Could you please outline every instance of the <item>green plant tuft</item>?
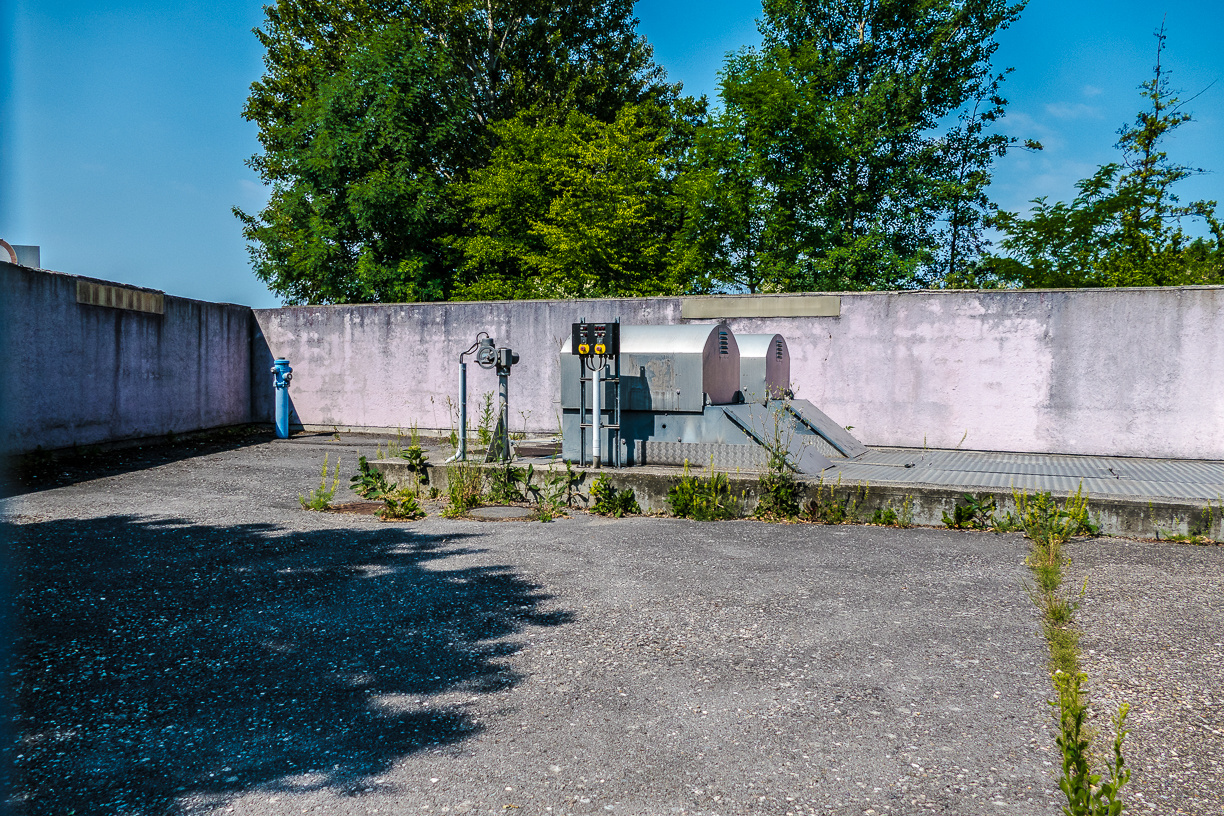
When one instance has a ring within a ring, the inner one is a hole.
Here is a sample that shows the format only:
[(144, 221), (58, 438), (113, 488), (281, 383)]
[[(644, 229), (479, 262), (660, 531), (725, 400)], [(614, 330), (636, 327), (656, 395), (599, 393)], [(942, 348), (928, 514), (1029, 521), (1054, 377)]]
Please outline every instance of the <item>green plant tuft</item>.
[(703, 521), (726, 520), (739, 517), (738, 503), (731, 491), (727, 474), (711, 470), (709, 477), (703, 477), (691, 474), (686, 460), (681, 480), (669, 490), (666, 500), (671, 511), (675, 516)]
[(409, 472), (413, 474), (415, 483), (416, 495), (420, 495), (420, 486), (429, 484), (428, 456), (417, 443), (401, 451), (400, 456), (406, 461)]
[(447, 505), (442, 514), (449, 518), (457, 517), (471, 509), (480, 506), (482, 500), (484, 476), (481, 466), (473, 462), (457, 462), (447, 467)]
[(803, 507), (803, 518), (811, 522), (827, 524), (854, 524), (857, 520), (859, 506), (866, 500), (869, 490), (869, 485), (865, 483), (843, 490), (840, 477), (836, 483), (826, 485), (822, 477), (817, 482), (814, 496)]
[(1058, 671), (1052, 676), (1058, 699), (1049, 703), (1058, 711), (1060, 730), (1056, 741), (1062, 755), (1062, 774), (1058, 785), (1068, 799), (1068, 806), (1063, 812), (1069, 816), (1116, 816), (1122, 812), (1124, 805), (1120, 797), (1121, 789), (1130, 780), (1131, 772), (1126, 766), (1122, 751), (1123, 740), (1129, 731), (1124, 728), (1130, 705), (1123, 703), (1112, 720), (1115, 730), (1112, 759), (1107, 761), (1108, 778), (1104, 779), (1091, 771), (1091, 740), (1085, 722), (1088, 708), (1081, 687), (1086, 678), (1086, 674)]
[(873, 525), (888, 526), (898, 526), (898, 516), (895, 510), (890, 506), (876, 509), (868, 523)]
[(590, 489), (591, 507), (591, 512), (602, 515), (607, 515), (620, 518), (626, 515), (637, 515), (642, 512), (632, 489), (618, 490), (612, 484), (610, 479), (604, 475), (599, 475), (592, 484)]
[(800, 487), (789, 459), (789, 449), (795, 436), (795, 429), (787, 410), (788, 400), (783, 399), (772, 409), (770, 421), (760, 431), (758, 437), (768, 453), (767, 471), (759, 480), (759, 499), (753, 515), (761, 519), (793, 519), (800, 514)]
[(389, 483), (382, 472), (372, 468), (365, 456), (360, 456), (357, 473), (350, 478), (351, 489), (363, 498), (377, 500), (395, 489), (395, 485)]
[(1020, 525), (1031, 540), (1050, 548), (1055, 548), (1078, 535), (1098, 535), (1101, 528), (1090, 519), (1087, 503), (1089, 497), (1082, 492), (1082, 482), (1075, 494), (1067, 499), (1061, 507), (1050, 493), (1038, 493), (1031, 497), (1022, 491), (1013, 493)]
[(943, 523), (950, 529), (969, 529), (980, 530), (991, 529), (993, 522), (993, 514), (996, 509), (996, 501), (994, 496), (989, 494), (982, 494), (976, 498), (966, 492), (963, 498), (964, 504), (956, 504), (950, 517), (946, 511), (942, 516)]
[(309, 496), (299, 495), (300, 503), (305, 510), (324, 511), (329, 508), (339, 483), (340, 462), (339, 457), (336, 464), (334, 475), (330, 488), (327, 483), (329, 466), (328, 455), (325, 454), (321, 475), (320, 485), (312, 491)]
[(403, 489), (389, 492), (383, 495), (384, 506), (377, 511), (378, 516), (384, 520), (410, 520), (422, 518), (426, 515), (418, 503), (415, 492)]
[[(507, 462), (491, 471), (487, 499), (496, 503), (502, 503), (523, 502), (527, 500), (529, 476), (526, 469), (517, 467)], [(534, 466), (528, 466), (534, 473)]]
[(497, 414), (493, 406), (493, 392), (486, 392), (483, 396), (478, 420), (477, 435), (480, 446), (485, 447), (491, 445), (493, 428), (497, 418)]

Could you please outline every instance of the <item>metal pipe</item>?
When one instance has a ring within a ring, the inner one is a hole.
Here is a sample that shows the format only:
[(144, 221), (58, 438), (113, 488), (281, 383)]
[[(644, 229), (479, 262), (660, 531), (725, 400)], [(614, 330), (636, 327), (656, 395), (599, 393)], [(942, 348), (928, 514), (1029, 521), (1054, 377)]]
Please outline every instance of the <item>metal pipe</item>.
[(601, 441), (602, 409), (602, 381), (603, 365), (601, 356), (600, 363), (596, 365), (591, 378), (593, 395), (592, 420), (591, 424), (592, 434), (592, 468), (600, 469), (602, 464)]
[[(615, 467), (619, 468), (623, 467), (622, 453), (623, 439), (621, 404), (623, 396), (621, 376), (621, 357), (618, 347), (615, 359), (614, 375), (616, 384), (615, 391), (615, 411), (613, 423), (616, 427)], [(615, 322), (620, 324), (620, 318), (616, 317)]]
[(504, 373), (499, 375), (499, 390), (501, 437), (498, 442), (500, 457), (503, 461), (511, 460), (509, 431), (508, 424), (508, 375)]
[(472, 346), (459, 355), (460, 371), (460, 407), (458, 444), (454, 455), (443, 461), (447, 463), (466, 460), (467, 434), (467, 384), (465, 356), (475, 353), (483, 344), (491, 346), (492, 342), (487, 333), (482, 331), (478, 333), (476, 341)]
[(444, 463), (449, 463), (466, 459), (467, 428), (467, 387), (466, 362), (460, 362), (460, 390), (459, 399), (460, 403), (459, 430), (456, 450), (455, 454), (445, 460)]
[(274, 365), (271, 370), (274, 375), (275, 403), (275, 428), (277, 438), (284, 439), (289, 438), (289, 405), (288, 390), (292, 375), (292, 370), (289, 359), (279, 358), (274, 361)]

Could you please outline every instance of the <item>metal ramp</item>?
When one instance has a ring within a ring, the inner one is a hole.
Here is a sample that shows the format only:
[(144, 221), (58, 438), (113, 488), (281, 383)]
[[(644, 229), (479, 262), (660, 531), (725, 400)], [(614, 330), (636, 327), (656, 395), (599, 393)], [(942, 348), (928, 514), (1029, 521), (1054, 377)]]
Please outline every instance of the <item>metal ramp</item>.
[(853, 459), (868, 452), (867, 447), (854, 437), (847, 430), (817, 408), (809, 400), (793, 399), (782, 403), (796, 419), (812, 433), (821, 438), (847, 459)]
[(798, 472), (805, 475), (816, 475), (833, 465), (833, 461), (810, 444), (811, 433), (805, 431), (809, 426), (795, 412), (785, 412), (756, 403), (721, 406), (726, 417), (755, 443), (767, 448), (775, 436), (786, 444), (788, 459)]

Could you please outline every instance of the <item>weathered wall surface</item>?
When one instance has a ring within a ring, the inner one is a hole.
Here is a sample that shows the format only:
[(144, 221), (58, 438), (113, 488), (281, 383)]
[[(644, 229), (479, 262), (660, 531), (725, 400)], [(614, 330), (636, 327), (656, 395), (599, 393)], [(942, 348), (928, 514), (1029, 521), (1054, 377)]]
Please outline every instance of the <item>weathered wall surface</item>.
[[(272, 418), (271, 362), (274, 356), (289, 357), (295, 371), (290, 394), (296, 420), (310, 426), (449, 430), (454, 424), (451, 402), (457, 399), (458, 357), (482, 330), (522, 354), (510, 383), (512, 430), (555, 431), (559, 409), (558, 351), (577, 318), (654, 325), (686, 322), (680, 298), (302, 307), (262, 310), (165, 296), (163, 315), (77, 303), (77, 277), (0, 263), (0, 325), (7, 364), (0, 382), (6, 417), (0, 448), (13, 452), (154, 436)], [(1224, 287), (982, 292), (848, 293), (828, 316), (729, 319), (737, 333), (782, 333), (790, 346), (794, 388), (869, 444), (1062, 453), (1224, 459)], [(495, 374), (469, 363), (471, 401), (496, 390)], [(742, 298), (719, 299), (731, 314)]]
[(165, 296), (164, 315), (77, 303), (77, 277), (0, 263), (0, 286), (4, 289), (0, 327), (7, 364), (3, 369), (6, 404), (2, 450), (12, 453), (65, 447), (184, 432), (251, 421), (250, 359), (253, 322), (250, 308)]
[[(840, 316), (824, 317), (734, 318), (728, 321), (735, 332), (779, 332), (788, 339), (795, 389), (871, 445), (953, 447), (986, 450), (1224, 459), (1224, 287), (1164, 289), (870, 293), (841, 295)], [(298, 421), (317, 426), (443, 429), (453, 427), (446, 398), (457, 399), (458, 356), (482, 330), (523, 355), (510, 384), (512, 429), (555, 430), (559, 391), (556, 354), (572, 322), (580, 318), (651, 324), (681, 323), (681, 298), (586, 301), (295, 307), (255, 312), (266, 357), (252, 362), (259, 417), (271, 416), (268, 368), (273, 355), (288, 357), (295, 368), (291, 396)], [(496, 375), (468, 364), (470, 395), (496, 391)]]
[[(451, 429), (453, 420), (446, 400), (458, 404), (459, 355), (473, 344), (479, 331), (488, 332), (500, 346), (511, 346), (522, 358), (509, 380), (511, 429), (554, 430), (558, 427), (559, 398), (558, 353), (572, 323), (584, 316), (590, 322), (619, 318), (625, 323), (664, 324), (680, 322), (679, 299), (658, 298), (584, 301), (547, 301), (291, 307), (254, 311), (261, 335), (258, 339), (271, 353), (254, 365), (259, 416), (272, 417), (271, 368), (272, 357), (289, 357), (294, 372), (290, 393), (296, 420), (308, 425), (350, 427)], [(497, 374), (479, 367), (468, 358), (469, 400), (497, 391)], [(469, 420), (474, 426), (477, 408), (469, 405)]]

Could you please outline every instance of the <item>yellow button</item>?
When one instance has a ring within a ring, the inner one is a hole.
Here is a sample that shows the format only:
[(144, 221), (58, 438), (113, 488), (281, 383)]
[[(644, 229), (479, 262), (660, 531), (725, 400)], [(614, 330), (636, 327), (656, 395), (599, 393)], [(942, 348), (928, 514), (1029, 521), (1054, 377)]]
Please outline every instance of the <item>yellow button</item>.
[(578, 351), (580, 355), (586, 355), (590, 353), (590, 346), (587, 344), (580, 344), (578, 347)]
[(606, 346), (603, 344), (596, 344), (594, 348), (595, 354), (600, 355), (604, 355), (606, 352)]

